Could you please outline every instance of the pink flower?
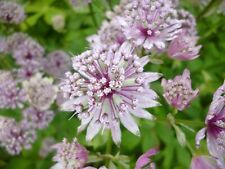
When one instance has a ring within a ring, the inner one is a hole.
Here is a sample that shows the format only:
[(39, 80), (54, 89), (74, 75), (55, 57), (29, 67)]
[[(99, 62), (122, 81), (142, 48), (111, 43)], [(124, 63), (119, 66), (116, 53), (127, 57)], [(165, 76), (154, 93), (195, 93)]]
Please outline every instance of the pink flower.
[(72, 65), (71, 64), (70, 56), (65, 52), (60, 50), (56, 50), (48, 54), (45, 60), (44, 61), (44, 69), (47, 73), (56, 78), (62, 78), (67, 71), (71, 70)]
[(70, 72), (66, 73), (66, 79), (61, 84), (61, 90), (64, 94), (67, 100), (62, 106), (62, 109), (66, 111), (74, 111), (81, 120), (81, 125), (78, 129), (79, 132), (83, 130), (87, 127), (86, 141), (90, 141), (99, 133), (101, 129), (110, 129), (112, 133), (112, 137), (115, 143), (119, 144), (121, 140), (120, 122), (131, 132), (136, 135), (140, 134), (138, 126), (132, 116), (133, 115), (140, 118), (153, 119), (153, 116), (143, 108), (154, 107), (160, 104), (156, 101), (157, 95), (153, 90), (149, 88), (149, 83), (154, 81), (161, 77), (161, 74), (157, 73), (143, 72), (143, 67), (149, 62), (148, 57), (140, 58), (133, 53), (133, 49), (130, 44), (125, 43), (118, 48), (117, 47), (108, 49), (95, 49), (91, 51), (87, 51), (73, 58), (73, 66), (75, 73)]
[(16, 3), (15, 2), (1, 1), (0, 4), (0, 22), (14, 24), (18, 24), (22, 22), (25, 18), (25, 15), (23, 7)]
[(196, 45), (198, 38), (198, 37), (193, 35), (189, 35), (188, 36), (187, 31), (182, 31), (178, 36), (177, 38), (173, 39), (169, 45), (167, 52), (168, 52), (168, 56), (173, 59), (182, 60), (192, 60), (197, 58), (198, 56), (199, 58), (199, 51), (201, 48), (200, 44), (199, 46)]
[(83, 168), (86, 163), (88, 159), (88, 151), (81, 145), (77, 142), (76, 138), (71, 142), (73, 143), (69, 143), (66, 138), (60, 143), (57, 144), (52, 147), (55, 149), (56, 149), (57, 153), (53, 158), (54, 161), (57, 162), (51, 169), (79, 169)]
[(155, 164), (151, 162), (153, 161), (150, 160), (150, 156), (151, 158), (152, 156), (157, 154), (158, 152), (158, 150), (156, 149), (151, 149), (149, 150), (145, 153), (139, 157), (136, 163), (135, 169), (143, 169), (141, 168), (148, 166), (146, 165), (150, 166), (146, 168), (150, 169), (155, 169)]
[(209, 111), (205, 121), (206, 126), (207, 127), (202, 129), (197, 133), (196, 138), (196, 145), (198, 146), (200, 145), (200, 141), (205, 137), (205, 133), (207, 133), (207, 144), (209, 152), (211, 155), (219, 159), (220, 163), (225, 163), (225, 158), (224, 160), (225, 154), (225, 95), (224, 97), (225, 91), (225, 83), (220, 87), (218, 89), (213, 96), (213, 100), (209, 109)]
[(223, 169), (225, 168), (220, 168), (217, 164), (216, 160), (212, 157), (208, 156), (196, 156), (194, 157), (193, 158), (191, 164), (190, 169)]
[(199, 92), (199, 90), (198, 89), (194, 90), (192, 90), (191, 83), (190, 75), (190, 71), (187, 69), (185, 69), (182, 75), (180, 75), (176, 76), (173, 80), (167, 80), (163, 79), (162, 81), (162, 85), (164, 90), (164, 94), (163, 95), (167, 102), (171, 105), (177, 109), (181, 111), (188, 107), (191, 101), (195, 98), (196, 98)]
[(36, 138), (36, 134), (35, 130), (31, 129), (32, 128), (27, 128), (27, 125), (23, 123), (17, 123), (14, 119), (10, 118), (0, 117), (0, 142), (1, 146), (5, 148), (8, 153), (12, 155), (17, 155), (24, 149), (29, 149), (32, 147), (32, 143), (34, 142)]
[(148, 50), (150, 50), (154, 47), (161, 50), (165, 48), (167, 42), (175, 38), (181, 26), (181, 22), (176, 18), (170, 16), (176, 16), (176, 11), (173, 6), (171, 1), (166, 0), (154, 1), (138, 1), (134, 0), (131, 4), (133, 8), (126, 12), (126, 16), (122, 17), (120, 22), (123, 26), (123, 30), (125, 35), (127, 39), (134, 43), (135, 45), (140, 46)]

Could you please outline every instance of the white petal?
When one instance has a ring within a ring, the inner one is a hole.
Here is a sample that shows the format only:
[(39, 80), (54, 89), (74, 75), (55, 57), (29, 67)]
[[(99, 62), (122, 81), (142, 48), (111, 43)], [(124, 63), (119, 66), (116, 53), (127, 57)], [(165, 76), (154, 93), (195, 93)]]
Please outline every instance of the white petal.
[(155, 118), (152, 114), (145, 110), (140, 108), (138, 108), (134, 110), (132, 109), (130, 109), (130, 112), (135, 116), (141, 118), (152, 120), (156, 119)]
[(86, 140), (88, 142), (90, 142), (99, 132), (102, 126), (101, 127), (101, 123), (94, 120), (92, 120), (92, 121), (89, 125), (87, 129)]
[(113, 122), (111, 128), (112, 138), (114, 142), (118, 145), (120, 145), (121, 141), (121, 133), (120, 126), (119, 122)]
[(119, 115), (121, 122), (124, 126), (126, 128), (132, 133), (138, 136), (140, 136), (140, 132), (138, 127), (136, 123), (129, 113), (125, 112), (122, 113), (124, 114), (119, 113)]

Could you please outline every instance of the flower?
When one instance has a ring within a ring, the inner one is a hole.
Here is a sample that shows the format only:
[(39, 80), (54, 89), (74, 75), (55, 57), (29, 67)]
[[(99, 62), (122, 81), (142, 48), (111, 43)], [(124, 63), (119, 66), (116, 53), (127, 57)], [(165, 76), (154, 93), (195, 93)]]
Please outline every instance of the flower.
[(11, 73), (7, 71), (0, 71), (0, 108), (14, 108), (18, 107), (21, 108), (23, 107), (23, 103), (26, 99), (24, 91), (18, 87), (16, 81), (14, 81), (14, 80)]
[(53, 119), (54, 115), (54, 112), (50, 110), (39, 110), (33, 107), (30, 107), (22, 111), (23, 117), (23, 121), (29, 126), (27, 127), (31, 127), (35, 129), (42, 129), (46, 128)]
[(191, 86), (190, 71), (187, 69), (185, 69), (182, 75), (177, 75), (172, 81), (171, 79), (169, 80), (163, 79), (162, 82), (162, 86), (164, 90), (164, 94), (163, 95), (167, 102), (172, 106), (181, 111), (188, 107), (191, 101), (198, 96), (199, 91), (198, 89), (194, 90), (192, 90)]
[(225, 168), (220, 168), (217, 164), (216, 160), (212, 157), (208, 156), (196, 156), (194, 157), (193, 158), (191, 164), (190, 169), (223, 169)]
[(0, 21), (4, 23), (14, 24), (18, 24), (22, 22), (25, 18), (25, 16), (24, 9), (18, 4), (14, 2), (2, 1), (0, 1)]
[(83, 130), (87, 127), (86, 141), (90, 141), (98, 134), (101, 129), (107, 128), (111, 130), (113, 141), (117, 144), (119, 144), (121, 140), (120, 122), (131, 132), (136, 135), (140, 134), (138, 127), (136, 123), (131, 115), (148, 119), (153, 119), (153, 116), (149, 112), (144, 110), (145, 108), (158, 106), (160, 104), (156, 101), (157, 95), (153, 90), (149, 88), (149, 83), (161, 78), (161, 74), (157, 73), (143, 72), (143, 67), (147, 64), (149, 60), (147, 56), (142, 58), (140, 58), (133, 53), (133, 49), (130, 44), (125, 43), (118, 48), (117, 48), (95, 49), (87, 51), (73, 58), (73, 66), (75, 73), (70, 72), (66, 73), (66, 79), (61, 83), (60, 88), (67, 100), (66, 102), (62, 104), (62, 109), (66, 111), (74, 111), (74, 116), (76, 113), (81, 120), (81, 125), (78, 129), (79, 132)]
[(58, 162), (50, 169), (81, 169), (86, 163), (88, 159), (88, 151), (81, 145), (77, 142), (76, 138), (70, 143), (66, 140), (68, 139), (64, 139), (62, 142), (57, 144), (52, 147), (57, 150), (57, 154), (53, 157), (53, 161)]
[(51, 146), (55, 145), (55, 141), (54, 138), (50, 137), (45, 138), (42, 142), (42, 145), (39, 151), (39, 153), (40, 157), (45, 158), (46, 158), (48, 154), (52, 152), (52, 149), (49, 147), (53, 147)]
[(155, 169), (155, 164), (151, 162), (150, 157), (152, 157), (152, 156), (157, 154), (158, 152), (158, 150), (156, 149), (151, 149), (149, 150), (138, 158), (137, 163), (136, 161), (135, 169), (143, 169), (141, 168), (148, 166), (146, 165), (150, 166), (146, 168), (152, 169)]
[(182, 31), (182, 32), (178, 34), (178, 37), (172, 40), (169, 45), (167, 52), (169, 57), (173, 59), (184, 60), (192, 60), (197, 58), (198, 56), (199, 58), (199, 52), (201, 48), (201, 45), (197, 46), (196, 47), (197, 40), (198, 42), (198, 38), (199, 37), (195, 36), (188, 35), (186, 31)]
[(39, 73), (34, 76), (30, 78), (30, 79), (23, 82), (23, 87), (26, 94), (31, 105), (40, 110), (46, 110), (49, 108), (56, 98), (58, 88), (51, 83), (53, 83), (53, 79), (52, 79), (45, 77), (43, 79), (42, 74)]
[(18, 123), (13, 119), (12, 118), (0, 117), (0, 122), (1, 126), (0, 133), (0, 145), (6, 149), (9, 154), (13, 155), (17, 155), (24, 149), (30, 149), (32, 144), (35, 140), (36, 138), (36, 134), (34, 130), (26, 127), (27, 126), (23, 124), (25, 123)]
[(44, 61), (44, 70), (49, 74), (56, 78), (60, 78), (64, 76), (65, 72), (69, 71), (71, 68), (71, 60), (68, 54), (63, 51), (59, 50), (57, 50), (48, 54), (45, 60)]
[(16, 59), (16, 63), (21, 66), (25, 67), (29, 65), (35, 68), (39, 68), (39, 71), (42, 67), (41, 63), (43, 58), (44, 53), (44, 49), (41, 45), (31, 38), (26, 34), (22, 33), (15, 33), (10, 36), (7, 39), (8, 52), (12, 54), (12, 56)]
[(145, 49), (150, 50), (154, 47), (161, 50), (166, 48), (166, 43), (172, 40), (177, 37), (177, 33), (179, 33), (181, 25), (181, 21), (176, 18), (176, 11), (173, 6), (171, 1), (165, 0), (140, 1), (134, 0), (132, 4), (133, 9), (125, 12), (127, 16), (121, 17), (120, 21), (123, 26), (123, 30), (125, 35), (127, 39), (134, 43), (135, 45), (143, 47)]
[(177, 13), (177, 18), (181, 20), (182, 22), (181, 28), (182, 30), (177, 36), (176, 38), (171, 41), (168, 47), (167, 52), (169, 57), (173, 59), (184, 60), (192, 60), (197, 58), (198, 56), (199, 58), (199, 54), (198, 54), (201, 47), (200, 45), (198, 46), (196, 45), (198, 40), (197, 32), (196, 27), (196, 22), (195, 18), (192, 14), (187, 11), (183, 10), (178, 10)]
[(94, 47), (97, 45), (102, 44), (110, 46), (115, 44), (122, 45), (125, 40), (125, 36), (122, 31), (122, 28), (120, 24), (118, 24), (118, 22), (117, 18), (114, 18), (110, 21), (104, 21), (99, 31), (98, 31), (97, 35), (93, 35), (87, 38), (89, 39), (87, 39), (93, 48)]
[(196, 145), (198, 146), (200, 145), (200, 141), (205, 137), (205, 133), (207, 133), (207, 144), (209, 152), (211, 155), (219, 159), (221, 163), (225, 163), (225, 95), (224, 97), (225, 91), (225, 81), (224, 84), (220, 87), (218, 89), (215, 93), (213, 97), (213, 100), (210, 106), (209, 111), (205, 120), (206, 128), (201, 129), (197, 134), (196, 137)]
[(57, 31), (59, 32), (63, 31), (63, 30), (65, 26), (65, 16), (61, 14), (59, 14), (54, 16), (53, 16), (51, 20), (53, 28)]

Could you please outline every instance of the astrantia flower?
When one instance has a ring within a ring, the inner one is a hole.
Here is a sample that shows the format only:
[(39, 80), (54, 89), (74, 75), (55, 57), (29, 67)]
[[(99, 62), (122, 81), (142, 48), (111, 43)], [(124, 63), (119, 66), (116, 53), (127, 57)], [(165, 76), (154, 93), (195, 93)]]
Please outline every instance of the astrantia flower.
[(55, 51), (54, 51), (50, 53), (49, 53), (44, 61), (44, 68), (47, 73), (59, 79), (60, 78), (64, 76), (65, 72), (70, 71), (71, 67), (71, 60), (69, 55), (63, 51), (59, 50)]
[(88, 159), (88, 152), (83, 146), (78, 143), (76, 139), (73, 140), (72, 143), (69, 143), (66, 138), (62, 142), (55, 145), (53, 147), (57, 152), (55, 156), (53, 158), (54, 161), (57, 162), (51, 169), (82, 169), (83, 167), (86, 163)]
[(198, 40), (197, 32), (196, 27), (196, 21), (193, 15), (187, 11), (183, 10), (178, 10), (177, 14), (178, 19), (182, 20), (182, 25), (181, 27), (182, 31), (178, 34), (176, 38), (171, 41), (168, 47), (167, 52), (169, 57), (174, 59), (183, 60), (191, 60), (196, 59), (199, 55), (199, 51), (201, 47), (200, 45), (198, 46), (196, 45)]
[(31, 64), (26, 64), (28, 65), (25, 65), (15, 70), (15, 71), (17, 74), (17, 78), (21, 80), (28, 79), (29, 79), (33, 76), (40, 71), (40, 68), (36, 66)]
[(112, 20), (108, 22), (109, 21), (104, 21), (97, 35), (93, 35), (89, 37), (88, 36), (88, 40), (91, 44), (91, 46), (93, 46), (101, 44), (108, 45), (108, 46), (118, 44), (118, 45), (122, 45), (125, 40), (125, 36), (122, 31), (122, 28), (120, 24), (118, 24), (118, 20), (115, 18), (112, 19)]
[(191, 101), (195, 98), (196, 98), (199, 92), (199, 90), (198, 89), (194, 90), (192, 90), (191, 84), (190, 73), (188, 69), (185, 69), (182, 75), (178, 75), (172, 80), (167, 80), (163, 79), (162, 81), (162, 85), (164, 90), (164, 94), (163, 95), (167, 102), (171, 105), (177, 109), (181, 111), (188, 107)]
[(6, 23), (14, 24), (18, 24), (24, 20), (25, 18), (24, 9), (18, 4), (14, 2), (2, 1), (0, 1), (0, 21)]
[(210, 154), (215, 157), (220, 159), (225, 165), (225, 82), (215, 93), (207, 116), (205, 121), (206, 125), (206, 128), (201, 129), (196, 136), (196, 143), (198, 147), (200, 144), (200, 140), (204, 138), (205, 136), (205, 132), (207, 132), (207, 143), (208, 149)]
[(225, 168), (220, 168), (217, 164), (216, 160), (212, 157), (208, 156), (196, 156), (194, 157), (193, 158), (191, 164), (190, 169), (223, 169)]
[(87, 132), (86, 139), (89, 141), (96, 136), (101, 129), (107, 128), (111, 129), (113, 139), (115, 143), (119, 144), (121, 140), (120, 121), (128, 130), (137, 135), (139, 135), (139, 130), (137, 125), (131, 115), (143, 118), (149, 119), (153, 118), (151, 114), (143, 109), (145, 108), (159, 106), (158, 102), (156, 101), (157, 95), (154, 91), (149, 88), (149, 83), (154, 81), (161, 77), (161, 75), (157, 73), (143, 72), (143, 67), (149, 62), (148, 57), (139, 58), (139, 57), (132, 53), (133, 49), (130, 44), (125, 43), (118, 49), (116, 48), (87, 51), (73, 58), (73, 66), (75, 73), (70, 72), (66, 73), (66, 78), (61, 85), (61, 89), (64, 93), (64, 96), (67, 97), (67, 101), (62, 106), (63, 110), (75, 112), (81, 120), (81, 125), (78, 130), (81, 131), (87, 127)]
[(26, 127), (26, 125), (22, 123), (17, 123), (14, 119), (8, 118), (0, 117), (0, 124), (3, 121), (4, 124), (0, 130), (0, 145), (6, 149), (9, 154), (13, 155), (17, 155), (24, 149), (30, 149), (32, 144), (35, 140), (36, 138), (36, 134), (34, 130)]
[(31, 127), (35, 129), (37, 128), (38, 129), (43, 129), (47, 127), (52, 120), (54, 116), (54, 112), (50, 110), (39, 110), (35, 108), (31, 107), (29, 108), (28, 108), (24, 110), (23, 109), (22, 115), (23, 113), (23, 121), (29, 126), (27, 127)]
[(23, 33), (15, 33), (8, 37), (7, 42), (9, 52), (11, 53), (16, 60), (17, 64), (20, 65), (24, 66), (29, 65), (35, 66), (41, 68), (41, 62), (43, 58), (44, 52), (44, 48), (37, 42), (31, 38), (27, 35)]
[(0, 37), (0, 53), (5, 53), (7, 51), (7, 47), (6, 38), (2, 37)]
[(199, 52), (201, 48), (200, 44), (199, 46), (196, 45), (198, 40), (198, 37), (193, 35), (194, 36), (188, 35), (186, 31), (181, 32), (183, 33), (179, 33), (178, 37), (172, 41), (169, 45), (167, 52), (168, 52), (168, 56), (171, 58), (179, 60), (192, 60), (197, 58), (198, 56), (199, 58)]
[(121, 24), (125, 27), (123, 28), (126, 38), (138, 46), (140, 46), (148, 50), (150, 50), (154, 47), (161, 50), (165, 48), (167, 42), (175, 38), (181, 26), (181, 22), (174, 17), (170, 17), (176, 15), (176, 11), (173, 7), (172, 2), (167, 0), (137, 1), (132, 1), (133, 9), (128, 12), (127, 16), (121, 18)]
[(23, 103), (26, 99), (24, 91), (17, 87), (17, 83), (14, 81), (12, 76), (10, 72), (2, 71), (0, 71), (0, 108), (14, 108), (19, 107), (19, 108), (23, 107)]
[(28, 80), (23, 82), (23, 86), (26, 93), (29, 101), (31, 105), (40, 110), (46, 110), (49, 108), (56, 98), (57, 92), (57, 87), (53, 85), (53, 79), (52, 79), (45, 77), (43, 79), (42, 74), (38, 73), (40, 74), (37, 74)]
[(137, 163), (136, 161), (135, 169), (143, 169), (145, 167), (148, 169), (155, 169), (155, 164), (153, 163), (152, 162), (150, 158), (158, 153), (158, 150), (156, 149), (151, 149), (149, 150), (138, 158)]

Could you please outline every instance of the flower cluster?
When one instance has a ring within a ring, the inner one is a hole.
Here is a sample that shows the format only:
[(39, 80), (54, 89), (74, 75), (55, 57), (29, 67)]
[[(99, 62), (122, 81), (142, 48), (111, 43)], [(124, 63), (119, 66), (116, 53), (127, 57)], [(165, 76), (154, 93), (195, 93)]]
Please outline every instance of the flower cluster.
[(70, 70), (71, 64), (69, 55), (63, 51), (59, 50), (57, 50), (48, 54), (44, 61), (44, 70), (50, 75), (54, 77), (59, 79), (59, 78), (63, 77), (66, 71)]
[(17, 108), (17, 107), (21, 108), (23, 107), (23, 103), (26, 99), (25, 92), (17, 86), (17, 82), (13, 79), (13, 77), (11, 73), (7, 71), (0, 71), (0, 108)]
[(167, 80), (163, 79), (162, 81), (162, 85), (164, 89), (164, 95), (163, 95), (168, 103), (177, 109), (181, 111), (185, 109), (195, 97), (197, 97), (199, 90), (197, 89), (193, 91), (191, 87), (191, 84), (190, 73), (188, 69), (185, 69), (182, 75), (183, 76), (178, 75), (172, 80)]
[(54, 157), (53, 160), (57, 163), (50, 169), (79, 169), (83, 168), (86, 163), (88, 159), (88, 151), (81, 145), (77, 142), (76, 138), (70, 143), (66, 140), (68, 139), (64, 139), (62, 142), (57, 144), (52, 147), (55, 149), (56, 149), (57, 153)]
[(182, 9), (178, 9), (178, 1), (166, 0), (154, 0), (148, 1), (132, 0), (122, 0), (119, 5), (115, 6), (113, 11), (108, 11), (106, 15), (109, 19), (108, 21), (104, 21), (100, 29), (97, 34), (92, 36), (88, 37), (88, 42), (89, 40), (91, 46), (95, 48), (101, 44), (108, 46), (114, 45), (116, 44), (121, 46), (124, 41), (128, 41), (132, 43), (136, 49), (141, 50), (145, 49), (147, 53), (148, 52), (157, 51), (158, 55), (162, 52), (167, 52), (169, 57), (173, 59), (184, 60), (193, 60), (199, 56), (199, 51), (201, 47), (196, 45), (198, 40), (196, 28), (196, 22), (194, 16), (187, 11)]
[(22, 122), (19, 123), (14, 120), (15, 119), (3, 117), (1, 115), (0, 120), (0, 127), (1, 125), (0, 134), (0, 144), (1, 146), (6, 148), (7, 152), (11, 154), (12, 155), (18, 155), (22, 150), (23, 149), (30, 149), (32, 144), (35, 140), (36, 138), (36, 134), (34, 130), (30, 128), (26, 128), (28, 127)]
[(131, 132), (136, 135), (140, 134), (138, 127), (133, 118), (132, 115), (143, 118), (149, 119), (153, 119), (153, 116), (148, 112), (143, 109), (145, 108), (158, 106), (160, 104), (156, 101), (157, 95), (153, 90), (149, 88), (149, 83), (155, 81), (162, 76), (158, 73), (143, 72), (143, 68), (149, 62), (148, 57), (139, 58), (138, 56), (133, 53), (133, 49), (131, 45), (125, 42), (122, 46), (109, 49), (95, 49), (85, 52), (80, 55), (73, 58), (73, 67), (75, 71), (66, 73), (66, 79), (61, 83), (60, 87), (64, 94), (67, 100), (62, 106), (62, 109), (68, 111), (74, 111), (81, 120), (81, 125), (78, 129), (78, 131), (82, 131), (88, 124), (86, 140), (89, 141), (99, 133), (100, 129), (108, 128), (111, 130), (113, 139), (115, 143), (119, 144), (121, 141), (120, 122)]
[(28, 99), (28, 100), (30, 103), (32, 105), (37, 108), (41, 110), (45, 110), (49, 109), (51, 105), (54, 101), (56, 99), (57, 93), (57, 87), (53, 85), (53, 79), (47, 78), (48, 77), (43, 78), (42, 75), (43, 74), (36, 74), (36, 75), (32, 77), (28, 80), (23, 82), (23, 87), (25, 92), (26, 92)]
[(25, 15), (23, 7), (18, 4), (14, 2), (2, 1), (0, 1), (0, 22), (12, 24), (18, 24), (22, 22), (25, 18)]

